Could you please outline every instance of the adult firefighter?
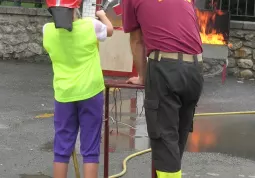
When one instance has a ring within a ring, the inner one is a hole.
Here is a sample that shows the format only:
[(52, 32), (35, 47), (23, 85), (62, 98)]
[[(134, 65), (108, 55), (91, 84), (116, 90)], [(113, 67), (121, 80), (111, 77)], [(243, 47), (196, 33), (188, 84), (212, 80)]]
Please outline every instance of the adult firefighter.
[(99, 20), (88, 18), (81, 18), (77, 4), (75, 3), (61, 1), (63, 7), (50, 7), (50, 11), (53, 15), (54, 23), (48, 23), (43, 26), (43, 44), (51, 59), (53, 68), (54, 76), (53, 82), (55, 103), (54, 114), (54, 127), (55, 131), (54, 142), (54, 178), (66, 178), (70, 157), (75, 148), (75, 143), (80, 129), (80, 141), (81, 143), (80, 150), (83, 160), (84, 177), (89, 178), (98, 178), (98, 167), (100, 152), (101, 129), (102, 125), (103, 109), (104, 100), (103, 91), (105, 87), (102, 71), (100, 63), (100, 58), (98, 48), (98, 40), (103, 41), (113, 33), (113, 28), (111, 23), (103, 10), (95, 12)]
[[(203, 85), (203, 77), (201, 73), (202, 63), (202, 48), (194, 6), (194, 0), (122, 0), (122, 13), (123, 27), (125, 32), (130, 34), (130, 43), (134, 62), (138, 73), (138, 77), (132, 77), (126, 82), (136, 84), (145, 84), (145, 101), (144, 103), (148, 134), (150, 138), (152, 151), (152, 157), (158, 178), (181, 178), (181, 160), (183, 155), (184, 149), (191, 126), (193, 118), (193, 111), (200, 97)], [(148, 56), (148, 63), (145, 61)]]

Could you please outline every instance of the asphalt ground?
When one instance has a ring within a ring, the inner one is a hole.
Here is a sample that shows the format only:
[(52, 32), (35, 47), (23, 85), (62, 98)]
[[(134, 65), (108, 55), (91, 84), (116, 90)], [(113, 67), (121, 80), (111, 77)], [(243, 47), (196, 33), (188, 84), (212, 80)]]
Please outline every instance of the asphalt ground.
[[(52, 161), (53, 157), (52, 148), (54, 130), (52, 119), (53, 107), (52, 70), (50, 64), (39, 64), (3, 61), (0, 64), (0, 74), (1, 78), (0, 89), (0, 178), (48, 178), (52, 177)], [(195, 121), (194, 132), (190, 135), (183, 161), (183, 177), (188, 177), (192, 178), (199, 177), (203, 178), (218, 177), (225, 178), (246, 177), (255, 178), (255, 143), (254, 141), (255, 115), (227, 115), (225, 116), (213, 116), (197, 117)], [(197, 109), (197, 113), (237, 111), (246, 111), (255, 110), (255, 85), (255, 81), (238, 81), (234, 78), (228, 77), (225, 84), (222, 86), (220, 77), (211, 78), (205, 79), (204, 90)], [(127, 156), (135, 152), (149, 147), (145, 123), (142, 115), (137, 121), (130, 121), (130, 117), (128, 111), (131, 108), (126, 108), (130, 102), (130, 99), (136, 96), (135, 90), (122, 90), (123, 112), (123, 117), (122, 122), (127, 123), (138, 129), (129, 136), (132, 130), (124, 125), (118, 127), (121, 134), (117, 135), (112, 134), (110, 138), (110, 175), (120, 172), (122, 167), (122, 160)], [(126, 178), (141, 178), (150, 177), (151, 173), (151, 165), (150, 153), (135, 158), (129, 161), (127, 174), (122, 177)], [(103, 177), (103, 149), (102, 151), (100, 169), (100, 177)], [(75, 177), (73, 166), (71, 160), (70, 165), (69, 177)], [(81, 162), (81, 157), (78, 151), (79, 141), (77, 144), (78, 157)], [(116, 127), (112, 124), (112, 129), (116, 132)], [(111, 95), (111, 103), (113, 99)]]

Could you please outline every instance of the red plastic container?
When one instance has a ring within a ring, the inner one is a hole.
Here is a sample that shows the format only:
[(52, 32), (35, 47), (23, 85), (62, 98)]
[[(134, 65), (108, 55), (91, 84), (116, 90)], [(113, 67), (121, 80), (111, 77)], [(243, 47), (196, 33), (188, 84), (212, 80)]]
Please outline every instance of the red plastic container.
[(119, 2), (118, 4), (114, 5), (113, 8), (114, 11), (117, 16), (123, 15), (122, 14), (122, 8)]

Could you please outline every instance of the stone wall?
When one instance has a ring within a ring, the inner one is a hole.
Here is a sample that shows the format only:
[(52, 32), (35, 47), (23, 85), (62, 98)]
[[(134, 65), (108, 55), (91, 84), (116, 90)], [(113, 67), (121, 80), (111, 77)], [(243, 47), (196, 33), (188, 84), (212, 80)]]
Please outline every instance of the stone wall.
[(23, 7), (0, 7), (0, 60), (11, 60), (9, 59), (32, 61), (50, 61), (42, 46), (42, 29), (43, 25), (51, 20), (50, 14), (48, 13), (47, 9), (21, 8)]
[(229, 45), (229, 56), (228, 73), (237, 77), (242, 78), (248, 79), (250, 78), (254, 78), (255, 74), (255, 22), (244, 22), (232, 21), (231, 23), (231, 27)]
[[(0, 60), (21, 60), (37, 62), (40, 61), (50, 61), (48, 56), (42, 46), (42, 28), (44, 24), (52, 20), (50, 15), (46, 9), (40, 9), (16, 7), (0, 7)], [(240, 78), (254, 78), (255, 74), (255, 22), (245, 22), (231, 21), (230, 26), (229, 56), (228, 73), (229, 75), (233, 75)], [(221, 60), (205, 60), (204, 67), (205, 74), (209, 76), (220, 71), (220, 69), (225, 62)]]

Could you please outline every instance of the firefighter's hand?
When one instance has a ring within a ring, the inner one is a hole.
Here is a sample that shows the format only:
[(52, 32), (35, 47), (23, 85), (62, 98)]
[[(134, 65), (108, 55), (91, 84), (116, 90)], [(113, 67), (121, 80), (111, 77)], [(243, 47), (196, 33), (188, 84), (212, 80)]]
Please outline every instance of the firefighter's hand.
[(145, 81), (144, 83), (144, 80), (139, 77), (133, 77), (129, 78), (126, 82), (126, 83), (138, 85), (144, 85)]
[(106, 14), (104, 10), (100, 10), (96, 12), (96, 16), (100, 19), (101, 19), (106, 16)]

